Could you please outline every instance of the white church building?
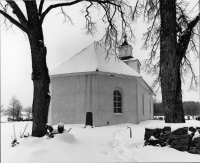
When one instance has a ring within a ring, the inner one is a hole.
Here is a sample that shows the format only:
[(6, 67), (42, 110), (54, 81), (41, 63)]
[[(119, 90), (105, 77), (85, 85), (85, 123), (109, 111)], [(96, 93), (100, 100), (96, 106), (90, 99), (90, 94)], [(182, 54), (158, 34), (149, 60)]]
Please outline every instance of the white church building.
[(154, 94), (152, 90), (142, 77), (140, 73), (140, 62), (132, 56), (132, 47), (125, 41), (118, 49), (119, 55), (107, 55), (107, 51), (99, 43), (95, 42), (91, 44), (77, 54), (55, 69), (50, 74), (51, 82), (50, 86), (51, 100), (48, 118), (49, 123), (54, 125), (60, 122), (67, 124), (85, 124), (86, 120), (86, 113), (91, 112), (92, 116), (92, 121), (94, 126), (101, 126), (125, 123), (130, 123), (137, 124), (142, 121), (146, 120), (153, 119), (153, 102), (152, 98)]

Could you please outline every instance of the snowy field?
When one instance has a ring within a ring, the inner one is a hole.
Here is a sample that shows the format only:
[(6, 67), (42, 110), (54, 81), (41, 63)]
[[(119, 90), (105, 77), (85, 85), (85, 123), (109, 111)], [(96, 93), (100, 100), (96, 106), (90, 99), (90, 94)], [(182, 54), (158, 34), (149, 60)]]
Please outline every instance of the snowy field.
[[(57, 134), (54, 138), (46, 139), (46, 137), (40, 138), (33, 137), (23, 138), (19, 138), (20, 132), (22, 133), (27, 123), (29, 123), (25, 134), (31, 131), (32, 122), (1, 123), (1, 162), (4, 163), (60, 163), (83, 162), (200, 162), (200, 155), (196, 155), (178, 151), (168, 147), (163, 147), (143, 146), (144, 142), (144, 133), (146, 125), (151, 126), (151, 124), (158, 125), (164, 124), (164, 121), (154, 120), (142, 122), (138, 125), (132, 124), (124, 124), (109, 126), (91, 128), (89, 125), (85, 130), (84, 128), (84, 124), (79, 124), (75, 125), (67, 124), (65, 126), (66, 131), (62, 134)], [(11, 143), (13, 135), (13, 125), (14, 125), (19, 144), (12, 148), (10, 143)], [(191, 120), (186, 123), (195, 123), (200, 126), (200, 121)], [(131, 127), (132, 131), (132, 138), (130, 138), (130, 131), (127, 126)], [(72, 128), (68, 134), (67, 132), (68, 128)]]

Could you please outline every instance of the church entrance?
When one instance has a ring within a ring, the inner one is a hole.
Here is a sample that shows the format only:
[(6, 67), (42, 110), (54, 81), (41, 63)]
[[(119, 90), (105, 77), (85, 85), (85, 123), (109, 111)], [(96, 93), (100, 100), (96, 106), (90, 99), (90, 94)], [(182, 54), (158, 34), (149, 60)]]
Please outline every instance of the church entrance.
[(86, 114), (86, 118), (85, 127), (84, 127), (85, 129), (87, 125), (88, 125), (92, 126), (93, 129), (93, 118), (92, 112), (87, 112)]

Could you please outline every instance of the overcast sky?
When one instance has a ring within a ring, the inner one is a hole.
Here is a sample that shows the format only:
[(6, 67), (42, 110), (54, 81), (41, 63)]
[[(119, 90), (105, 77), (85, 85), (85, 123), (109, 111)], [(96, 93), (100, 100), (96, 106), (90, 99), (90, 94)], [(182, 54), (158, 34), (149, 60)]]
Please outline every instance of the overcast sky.
[[(32, 67), (31, 62), (31, 54), (30, 49), (29, 42), (27, 38), (17, 27), (13, 27), (13, 29), (5, 30), (5, 26), (1, 26), (1, 102), (7, 108), (9, 101), (14, 94), (21, 102), (24, 107), (32, 105), (33, 95), (33, 84), (31, 78)], [(84, 34), (82, 29), (84, 28), (85, 21), (84, 17), (81, 13), (82, 4), (68, 7), (66, 11), (73, 20), (74, 25), (66, 24), (68, 23), (63, 24), (63, 17), (60, 13), (60, 9), (53, 10), (49, 13), (45, 19), (43, 24), (44, 34), (44, 38), (45, 44), (47, 48), (47, 64), (50, 72), (52, 70), (77, 53), (83, 49), (94, 41), (98, 41), (103, 35), (103, 29), (102, 24), (98, 25), (98, 33), (96, 33), (95, 37), (89, 36)], [(146, 30), (148, 26), (144, 24), (138, 23), (132, 25), (136, 39), (135, 44), (132, 44), (133, 48), (133, 56), (141, 61), (148, 57), (148, 51), (141, 50), (142, 44), (142, 35)], [(188, 91), (189, 85), (188, 80), (185, 85), (182, 86), (183, 92), (183, 101), (199, 101), (199, 93), (194, 91)], [(154, 79), (154, 78), (142, 72), (143, 77), (150, 86)], [(197, 77), (199, 73), (199, 64), (197, 59), (197, 62), (193, 62), (195, 70)], [(160, 102), (161, 98), (161, 95), (157, 93), (157, 98)], [(100, 22), (100, 17), (97, 16), (96, 20)], [(45, 2), (46, 7), (50, 2)], [(1, 18), (1, 24), (3, 19)]]

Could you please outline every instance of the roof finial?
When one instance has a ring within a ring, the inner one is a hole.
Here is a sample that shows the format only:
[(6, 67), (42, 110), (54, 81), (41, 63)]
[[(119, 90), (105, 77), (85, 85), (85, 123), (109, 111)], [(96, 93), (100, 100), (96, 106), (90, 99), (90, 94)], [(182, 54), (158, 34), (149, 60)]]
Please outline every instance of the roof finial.
[(127, 39), (127, 35), (125, 34), (123, 38), (124, 38), (124, 41), (121, 46), (129, 45), (128, 44)]

